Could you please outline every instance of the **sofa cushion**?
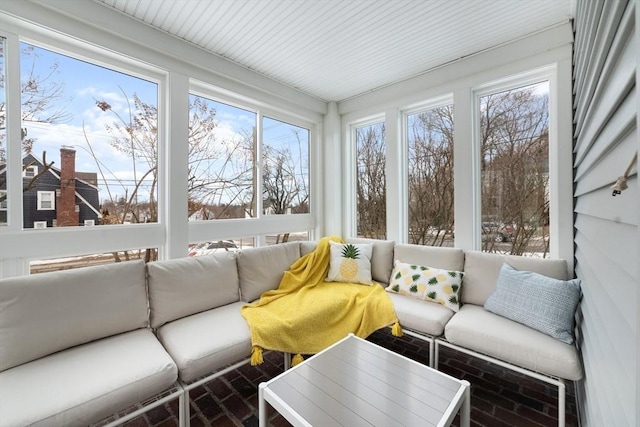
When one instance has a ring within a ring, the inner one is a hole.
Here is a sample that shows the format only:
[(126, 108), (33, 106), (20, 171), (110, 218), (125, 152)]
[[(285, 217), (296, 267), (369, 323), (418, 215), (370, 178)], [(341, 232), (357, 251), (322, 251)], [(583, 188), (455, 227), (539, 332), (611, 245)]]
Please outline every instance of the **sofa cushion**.
[(487, 299), (484, 306), (486, 310), (523, 324), (569, 344), (573, 344), (574, 316), (580, 297), (580, 280), (576, 279), (568, 281), (559, 280), (528, 271), (519, 271), (504, 263), (500, 272), (497, 282), (496, 289)]
[(459, 271), (441, 269), (413, 264), (405, 263), (396, 259), (389, 286), (385, 289), (389, 292), (398, 293), (405, 296), (435, 302), (440, 304), (456, 312), (459, 310), (459, 293), (461, 283), (464, 273)]
[(465, 256), (463, 250), (457, 248), (437, 247), (425, 246), (413, 244), (396, 244), (394, 251), (394, 258), (402, 261), (406, 263), (415, 264), (426, 266), (432, 266), (436, 268), (457, 271), (464, 271), (464, 266)]
[(177, 381), (177, 367), (150, 330), (145, 328), (114, 336), (76, 347), (13, 368), (0, 373), (0, 400), (2, 408), (0, 412), (0, 425), (73, 426), (85, 426), (128, 408), (134, 403), (143, 401), (170, 388)]
[(264, 292), (277, 288), (281, 280), (284, 271), (289, 269), (292, 264), (300, 257), (300, 247), (298, 242), (287, 242), (287, 243), (257, 248), (252, 248), (243, 250), (237, 253), (237, 264), (240, 283), (241, 297), (243, 301), (251, 302), (259, 298)]
[(349, 283), (355, 283), (367, 285), (372, 285), (371, 264), (372, 244), (357, 244), (353, 243), (343, 244), (330, 241), (330, 253), (329, 268), (326, 281), (331, 281)]
[(317, 245), (317, 241), (301, 241), (299, 242), (300, 246), (300, 255), (301, 257), (315, 250)]
[(505, 256), (497, 254), (474, 251), (465, 252), (464, 270), (465, 274), (462, 287), (461, 302), (484, 306), (487, 298), (495, 289), (498, 276), (504, 262), (517, 269), (530, 271), (561, 280), (568, 280), (568, 269), (566, 261), (557, 259), (544, 259), (509, 255)]
[(382, 284), (388, 284), (393, 266), (395, 242), (390, 240), (383, 240), (364, 238), (344, 238), (345, 243), (364, 244), (372, 244), (372, 251), (371, 262), (372, 266), (371, 271), (373, 280)]
[(150, 305), (150, 311), (151, 327), (156, 328), (167, 322), (216, 307), (239, 301), (239, 284), (235, 252), (220, 252), (215, 254), (198, 257), (188, 257), (151, 263), (147, 267)]
[(581, 379), (582, 372), (579, 354), (573, 345), (567, 344), (526, 326), (487, 311), (483, 307), (471, 304), (464, 304), (445, 326), (445, 337), (449, 342), (540, 373), (575, 381)]
[(234, 362), (250, 357), (251, 349), (251, 339), (250, 332), (247, 322), (242, 316), (240, 310), (245, 303), (237, 302), (180, 319), (164, 325), (157, 330), (158, 337), (178, 366), (179, 376), (182, 381), (189, 382), (216, 371)]
[(148, 312), (144, 262), (140, 260), (120, 263), (4, 279), (0, 281), (0, 371), (5, 370), (67, 348), (109, 336), (148, 326)]
[(399, 321), (402, 328), (407, 328), (427, 335), (436, 336), (441, 336), (444, 332), (444, 327), (454, 314), (453, 311), (439, 304), (432, 302), (410, 298), (397, 294), (389, 293), (388, 295), (392, 301)]

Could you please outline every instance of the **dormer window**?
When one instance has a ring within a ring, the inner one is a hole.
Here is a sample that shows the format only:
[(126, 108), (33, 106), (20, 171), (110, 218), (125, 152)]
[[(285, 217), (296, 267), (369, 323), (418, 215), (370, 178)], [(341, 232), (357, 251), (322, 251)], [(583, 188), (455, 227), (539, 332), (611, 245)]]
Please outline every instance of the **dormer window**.
[(23, 178), (32, 178), (36, 176), (38, 172), (38, 166), (36, 165), (31, 165), (23, 169)]

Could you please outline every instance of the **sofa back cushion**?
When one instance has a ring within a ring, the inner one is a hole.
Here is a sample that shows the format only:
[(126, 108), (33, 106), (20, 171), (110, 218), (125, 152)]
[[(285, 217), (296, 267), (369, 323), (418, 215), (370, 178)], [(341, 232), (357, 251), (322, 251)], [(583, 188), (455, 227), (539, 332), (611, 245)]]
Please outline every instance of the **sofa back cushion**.
[(565, 260), (553, 259), (545, 259), (508, 255), (502, 255), (468, 250), (465, 254), (464, 273), (461, 300), (463, 304), (468, 303), (484, 306), (486, 299), (495, 290), (498, 277), (502, 266), (505, 262), (517, 270), (530, 271), (560, 280), (568, 280), (568, 267)]
[(391, 272), (393, 268), (393, 257), (395, 242), (390, 240), (383, 240), (364, 238), (344, 238), (345, 243), (362, 244), (372, 244), (371, 269), (372, 279), (377, 282), (384, 284), (388, 284), (390, 279)]
[(151, 263), (147, 265), (151, 327), (157, 328), (168, 322), (217, 307), (239, 301), (239, 283), (235, 252), (219, 252), (214, 254), (197, 257), (188, 257)]
[(269, 290), (275, 289), (279, 286), (284, 271), (288, 270), (295, 261), (300, 258), (300, 247), (298, 242), (290, 242), (286, 243), (256, 248), (245, 249), (237, 253), (238, 272), (240, 284), (241, 300), (249, 302), (256, 300), (265, 292)]
[(106, 337), (148, 326), (148, 310), (145, 280), (145, 266), (143, 260), (91, 267), (11, 278), (0, 280), (0, 372), (5, 370), (71, 347)]
[(315, 250), (317, 246), (318, 241), (301, 241), (299, 242), (300, 246), (300, 255), (301, 257)]
[(394, 259), (406, 263), (441, 269), (463, 272), (464, 267), (465, 256), (463, 250), (458, 248), (436, 247), (411, 244), (396, 244), (394, 251)]

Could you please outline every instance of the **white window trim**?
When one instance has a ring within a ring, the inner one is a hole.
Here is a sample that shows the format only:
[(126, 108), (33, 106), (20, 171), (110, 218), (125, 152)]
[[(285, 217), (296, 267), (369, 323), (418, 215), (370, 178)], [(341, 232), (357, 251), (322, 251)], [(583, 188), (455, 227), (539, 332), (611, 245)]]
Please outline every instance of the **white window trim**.
[[(25, 167), (22, 172), (23, 179), (24, 178), (31, 178), (35, 177), (38, 173), (38, 166), (36, 165), (32, 165)], [(31, 173), (33, 174), (28, 174), (29, 171), (33, 172)]]
[[(56, 195), (55, 191), (38, 191), (37, 194), (37, 210), (48, 211), (57, 209), (56, 208)], [(47, 208), (43, 207), (42, 205), (43, 199), (45, 195), (47, 195), (51, 196), (51, 207)]]

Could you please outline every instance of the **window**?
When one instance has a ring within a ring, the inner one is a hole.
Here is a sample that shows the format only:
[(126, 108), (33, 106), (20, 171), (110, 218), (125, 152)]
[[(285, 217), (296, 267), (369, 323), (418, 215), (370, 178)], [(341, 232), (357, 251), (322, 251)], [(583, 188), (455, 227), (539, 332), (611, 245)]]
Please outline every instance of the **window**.
[(38, 173), (38, 166), (36, 165), (31, 165), (23, 167), (23, 178), (34, 178)]
[(0, 211), (6, 211), (7, 209), (7, 197), (6, 199), (7, 191), (5, 190), (0, 190)]
[(549, 257), (549, 127), (548, 82), (536, 84), (485, 95), (480, 98), (481, 229), (482, 251), (541, 257)]
[(408, 150), (408, 195), (409, 243), (436, 246), (453, 246), (454, 218), (453, 148), (453, 104), (412, 113), (406, 115), (405, 128)]
[(73, 256), (61, 258), (42, 259), (29, 262), (29, 270), (30, 274), (34, 274), (54, 271), (74, 269), (99, 265), (103, 265), (121, 262), (132, 261), (142, 259), (146, 262), (157, 260), (157, 248), (155, 249), (144, 249), (124, 250), (102, 253)]
[(263, 162), (262, 166), (263, 188), (263, 214), (284, 214), (309, 213), (309, 130), (304, 128), (266, 117), (263, 117)]
[(255, 241), (253, 237), (246, 237), (242, 238), (238, 238), (221, 240), (215, 240), (189, 244), (187, 256), (194, 257), (208, 255), (223, 252), (236, 252), (242, 249), (255, 247)]
[(356, 169), (357, 173), (356, 182), (356, 198), (357, 236), (362, 237), (382, 239), (386, 238), (386, 151), (385, 128), (384, 121), (355, 128)]
[[(188, 212), (190, 220), (206, 220), (236, 218), (254, 218), (260, 215), (272, 215), (309, 213), (309, 129), (267, 117), (262, 117), (257, 113), (197, 95), (190, 94), (190, 103), (188, 189), (189, 193)], [(262, 200), (256, 199), (261, 194)]]
[(37, 191), (37, 210), (55, 210), (55, 191)]
[[(77, 193), (83, 205), (76, 214), (70, 211), (68, 218), (57, 225), (84, 225), (84, 212), (100, 212), (103, 217), (99, 224), (153, 223), (158, 221), (157, 199), (158, 195), (158, 84), (138, 77), (100, 66), (27, 43), (20, 42), (21, 113), (23, 126), (22, 152), (25, 178), (33, 178), (47, 169), (62, 181), (74, 184), (69, 194)], [(54, 200), (38, 194), (38, 209), (54, 209)], [(34, 188), (52, 188), (46, 173), (33, 182)], [(24, 202), (23, 207), (26, 228), (34, 205)]]
[(257, 178), (255, 174), (256, 149), (255, 144), (257, 114), (246, 110), (192, 94), (190, 96), (188, 178), (188, 212), (190, 220), (204, 220), (255, 217), (256, 205), (254, 185)]

